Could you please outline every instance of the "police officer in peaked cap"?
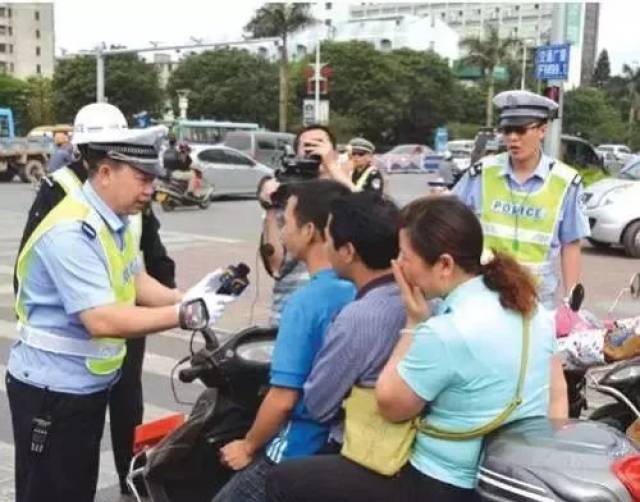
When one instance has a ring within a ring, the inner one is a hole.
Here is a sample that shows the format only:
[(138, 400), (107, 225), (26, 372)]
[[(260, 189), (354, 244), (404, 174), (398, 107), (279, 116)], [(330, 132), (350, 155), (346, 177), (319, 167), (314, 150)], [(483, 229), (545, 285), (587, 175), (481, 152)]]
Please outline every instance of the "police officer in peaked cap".
[(357, 137), (350, 140), (348, 144), (349, 156), (353, 169), (351, 176), (351, 183), (356, 191), (369, 190), (382, 193), (384, 188), (384, 181), (382, 175), (374, 162), (373, 155), (375, 151), (375, 146), (367, 139), (361, 137)]
[(16, 305), (18, 339), (11, 349), (5, 378), (15, 445), (15, 482), (17, 502), (59, 501), (90, 502), (95, 497), (100, 457), (100, 443), (110, 394), (122, 373), (128, 347), (126, 341), (179, 326), (185, 329), (195, 329), (214, 324), (231, 298), (216, 294), (223, 271), (215, 270), (184, 294), (177, 289), (164, 286), (144, 270), (140, 253), (140, 230), (132, 221), (148, 203), (152, 195), (154, 178), (162, 173), (154, 138), (150, 131), (128, 129), (121, 113), (111, 105), (96, 103), (80, 110), (73, 138), (82, 150), (87, 167), (87, 179), (84, 183), (71, 181), (72, 171), (56, 170), (70, 175), (59, 179), (66, 194), (37, 224), (21, 247), (16, 266)]
[[(581, 177), (575, 169), (542, 153), (542, 142), (548, 130), (548, 122), (555, 117), (559, 105), (547, 98), (522, 89), (499, 93), (494, 99), (494, 103), (499, 109), (499, 129), (508, 151), (497, 155), (485, 157), (471, 167), (452, 191), (477, 214), (483, 226), (485, 248), (509, 253), (530, 270), (538, 280), (540, 300), (548, 308), (554, 308), (558, 285), (561, 279), (565, 298), (579, 281), (581, 273), (581, 239), (590, 236), (589, 224), (580, 201), (583, 188)], [(560, 260), (560, 277), (557, 271), (557, 261)]]

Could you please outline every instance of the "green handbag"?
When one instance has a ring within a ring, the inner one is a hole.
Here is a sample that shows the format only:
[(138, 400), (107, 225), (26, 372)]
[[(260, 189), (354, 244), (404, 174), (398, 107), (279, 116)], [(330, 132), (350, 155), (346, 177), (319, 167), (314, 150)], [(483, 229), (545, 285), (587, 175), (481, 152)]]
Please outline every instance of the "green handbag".
[(522, 402), (522, 391), (526, 374), (529, 352), (530, 322), (526, 317), (523, 324), (523, 344), (521, 355), (520, 373), (514, 397), (507, 407), (494, 419), (485, 425), (466, 431), (454, 431), (441, 429), (418, 418), (400, 423), (389, 422), (380, 415), (375, 397), (375, 389), (353, 386), (350, 394), (342, 404), (345, 411), (344, 439), (341, 454), (347, 458), (373, 471), (386, 476), (393, 476), (406, 464), (409, 459), (417, 431), (431, 437), (456, 441), (474, 439), (485, 435), (500, 427)]

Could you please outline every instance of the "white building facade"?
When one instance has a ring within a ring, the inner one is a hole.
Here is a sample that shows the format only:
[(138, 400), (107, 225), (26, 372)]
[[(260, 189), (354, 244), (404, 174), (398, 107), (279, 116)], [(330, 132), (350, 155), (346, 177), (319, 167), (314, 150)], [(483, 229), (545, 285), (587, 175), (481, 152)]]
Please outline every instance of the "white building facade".
[(54, 11), (54, 4), (50, 3), (0, 3), (0, 72), (19, 78), (24, 78), (41, 75), (49, 77), (53, 75), (55, 62)]

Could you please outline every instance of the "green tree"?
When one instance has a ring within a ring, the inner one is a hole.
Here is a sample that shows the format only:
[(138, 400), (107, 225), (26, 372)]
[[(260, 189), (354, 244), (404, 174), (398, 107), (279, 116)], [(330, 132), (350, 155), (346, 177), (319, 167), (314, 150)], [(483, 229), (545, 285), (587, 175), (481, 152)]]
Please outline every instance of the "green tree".
[[(430, 143), (435, 128), (446, 123), (462, 111), (459, 95), (462, 90), (445, 60), (432, 52), (401, 49), (389, 52), (380, 52), (367, 42), (351, 41), (347, 42), (326, 42), (322, 44), (322, 59), (329, 64), (333, 72), (329, 87), (329, 97), (331, 108), (331, 127), (337, 127), (339, 141), (345, 141), (358, 133), (380, 145), (404, 142)], [(306, 96), (306, 82), (302, 75), (305, 67), (313, 58), (309, 57), (304, 61), (296, 62), (292, 81), (296, 83), (297, 104)]]
[(638, 112), (640, 108), (640, 67), (637, 66), (634, 68), (624, 63), (623, 68), (623, 74), (628, 92), (629, 102), (628, 122), (630, 131), (638, 115)]
[(30, 124), (28, 114), (28, 105), (27, 103), (28, 89), (26, 82), (7, 75), (0, 75), (0, 107), (5, 108), (9, 108), (12, 110), (14, 117), (16, 132), (19, 135), (24, 134), (28, 131)]
[(310, 3), (281, 3), (275, 2), (266, 4), (258, 9), (253, 17), (244, 28), (258, 38), (267, 37), (280, 37), (279, 99), (279, 131), (287, 131), (288, 90), (289, 86), (288, 77), (288, 56), (287, 45), (289, 34), (311, 24), (315, 21), (309, 11)]
[(275, 128), (277, 124), (277, 104), (278, 88), (277, 78), (278, 66), (262, 57), (251, 54), (245, 50), (233, 48), (208, 51), (185, 58), (170, 77), (167, 87), (168, 94), (174, 98), (174, 107), (177, 108), (175, 100), (176, 91), (180, 89), (189, 89), (189, 115), (196, 117), (204, 117), (224, 120), (256, 122), (269, 128)]
[(55, 122), (55, 112), (54, 108), (52, 80), (44, 77), (31, 77), (27, 79), (26, 97), (28, 108), (28, 118), (30, 123), (30, 127), (34, 127), (39, 125), (52, 124)]
[(579, 135), (596, 144), (612, 142), (618, 142), (625, 134), (624, 124), (616, 108), (609, 103), (606, 93), (600, 89), (582, 87), (565, 93), (564, 104), (563, 129), (569, 134)]
[(604, 88), (607, 84), (611, 76), (611, 71), (609, 58), (607, 49), (603, 49), (600, 53), (597, 60), (593, 74), (592, 79), (592, 84), (597, 87)]
[(464, 63), (478, 66), (481, 70), (484, 78), (487, 83), (486, 108), (486, 125), (490, 127), (493, 123), (493, 105), (492, 101), (494, 96), (494, 72), (496, 67), (502, 64), (506, 64), (512, 56), (513, 50), (517, 47), (520, 42), (514, 38), (501, 39), (497, 28), (492, 25), (489, 25), (484, 37), (468, 37), (463, 39), (460, 43), (460, 47), (467, 51), (467, 55), (463, 58)]
[[(118, 54), (105, 57), (105, 92), (108, 102), (120, 108), (130, 121), (135, 113), (145, 110), (154, 115), (158, 115), (162, 108), (163, 94), (156, 69), (135, 54)], [(53, 80), (54, 96), (54, 103), (58, 120), (62, 122), (71, 122), (79, 108), (96, 100), (96, 62), (94, 56), (79, 56), (61, 60), (57, 65)]]

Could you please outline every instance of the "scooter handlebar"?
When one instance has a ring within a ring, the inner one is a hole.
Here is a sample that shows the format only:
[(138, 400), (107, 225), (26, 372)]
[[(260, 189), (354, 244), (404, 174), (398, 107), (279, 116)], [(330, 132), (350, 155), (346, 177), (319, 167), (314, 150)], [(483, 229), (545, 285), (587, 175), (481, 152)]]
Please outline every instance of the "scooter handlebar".
[(203, 373), (206, 369), (204, 365), (197, 365), (190, 368), (185, 368), (180, 370), (178, 374), (179, 380), (184, 383), (191, 383)]

